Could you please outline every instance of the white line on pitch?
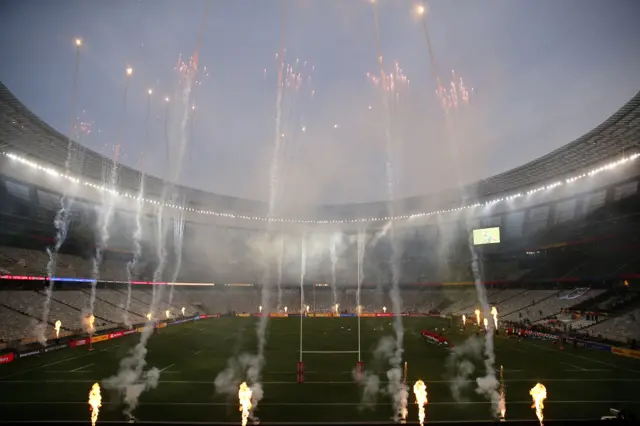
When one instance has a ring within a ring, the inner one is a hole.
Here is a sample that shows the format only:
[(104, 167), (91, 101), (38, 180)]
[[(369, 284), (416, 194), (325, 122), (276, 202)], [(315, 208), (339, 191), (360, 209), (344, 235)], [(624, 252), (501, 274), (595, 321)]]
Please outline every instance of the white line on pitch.
[[(261, 402), (260, 406), (355, 406), (362, 405), (362, 402)], [(151, 406), (156, 405), (201, 406), (225, 406), (229, 404), (228, 402), (178, 402), (165, 401), (161, 402), (143, 402), (139, 405)], [(82, 404), (86, 404), (86, 401), (37, 401), (33, 402), (25, 401), (0, 401), (0, 405), (25, 405), (29, 404), (48, 405), (54, 405), (63, 404), (67, 405)], [(560, 401), (552, 401), (556, 404), (583, 404), (596, 403), (600, 404), (607, 403), (630, 404), (640, 404), (640, 401), (628, 400), (621, 401), (615, 400), (562, 400)], [(492, 401), (439, 401), (435, 402), (430, 402), (429, 405), (479, 405), (490, 404)], [(523, 401), (508, 401), (509, 404), (525, 404), (530, 405), (532, 401), (527, 400)], [(392, 402), (375, 402), (377, 403), (365, 404), (366, 405), (390, 405)], [(102, 405), (111, 404), (121, 404), (118, 402), (102, 401)]]
[(559, 362), (574, 369), (579, 370), (585, 371), (587, 369), (585, 369), (581, 367), (573, 364), (563, 362)]
[(72, 372), (76, 372), (80, 370), (82, 370), (95, 364), (93, 363), (91, 363), (91, 364), (71, 370), (69, 371)]
[(193, 354), (196, 355), (204, 351), (204, 349), (202, 349), (198, 350), (198, 351)]
[[(640, 383), (640, 378), (589, 378), (541, 379), (530, 379), (506, 379), (505, 382), (510, 383), (538, 381), (543, 382), (593, 382), (618, 383), (622, 382), (635, 383)], [(87, 380), (80, 380), (46, 379), (44, 380), (0, 380), (0, 386), (4, 384), (27, 383), (90, 383), (93, 381)], [(213, 381), (185, 380), (160, 380), (159, 383), (168, 384), (202, 384), (211, 385)], [(305, 381), (305, 384), (321, 385), (348, 384), (354, 385), (355, 381)], [(261, 384), (274, 385), (296, 385), (301, 386), (295, 381), (266, 381)], [(426, 380), (427, 384), (443, 383), (445, 384), (459, 382), (448, 380)], [(469, 383), (476, 383), (472, 380), (468, 380)], [(387, 381), (382, 381), (379, 383), (390, 383)]]
[(170, 365), (165, 367), (158, 371), (163, 372), (168, 369), (175, 365), (175, 362), (174, 364), (170, 364)]
[(65, 362), (75, 359), (87, 356), (92, 354), (95, 352), (87, 352), (85, 354), (67, 358), (54, 362), (42, 365), (29, 369), (20, 371), (4, 376), (0, 377), (0, 382), (7, 378), (37, 370), (41, 368), (59, 364)]

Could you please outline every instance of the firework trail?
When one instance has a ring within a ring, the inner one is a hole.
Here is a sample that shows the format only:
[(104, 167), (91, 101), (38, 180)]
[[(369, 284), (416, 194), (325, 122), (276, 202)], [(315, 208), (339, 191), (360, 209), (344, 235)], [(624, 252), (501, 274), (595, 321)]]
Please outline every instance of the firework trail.
[(282, 306), (282, 289), (281, 287), (283, 271), (284, 251), (284, 240), (282, 236), (280, 236), (278, 241), (279, 243), (278, 257), (277, 272), (277, 287), (278, 295), (277, 310)]
[(330, 247), (331, 267), (331, 272), (332, 278), (331, 285), (333, 296), (333, 301), (332, 306), (336, 306), (338, 302), (337, 300), (336, 277), (336, 270), (338, 258), (337, 253), (337, 249), (336, 245), (337, 245), (336, 237), (335, 235), (331, 237)]
[[(46, 330), (50, 312), (50, 303), (54, 288), (55, 281), (51, 279), (55, 276), (55, 271), (57, 263), (57, 255), (67, 236), (73, 202), (73, 195), (77, 185), (64, 185), (63, 193), (60, 202), (60, 208), (54, 218), (54, 224), (56, 232), (53, 248), (49, 247), (46, 249), (49, 259), (47, 265), (47, 271), (48, 285), (45, 290), (46, 299), (43, 303), (43, 310), (40, 324), (36, 324), (34, 334), (38, 341), (41, 345), (46, 345)], [(76, 50), (75, 65), (73, 77), (73, 81), (69, 114), (69, 121), (70, 131), (68, 139), (67, 156), (65, 162), (65, 175), (69, 175), (73, 163), (80, 159), (80, 153), (76, 151), (71, 136), (74, 127), (73, 118), (77, 95), (78, 75), (79, 70), (81, 39), (75, 39)], [(72, 194), (68, 193), (67, 188), (71, 188)]]
[[(246, 374), (253, 397), (253, 411), (263, 396), (263, 391), (261, 383), (261, 373), (265, 360), (264, 353), (266, 345), (266, 332), (269, 316), (268, 314), (271, 310), (271, 287), (269, 267), (269, 261), (265, 267), (264, 279), (261, 291), (261, 305), (265, 314), (260, 316), (256, 328), (256, 335), (258, 342), (257, 354), (253, 356), (247, 356), (244, 365), (248, 367)], [(278, 196), (278, 164), (281, 148), (281, 127), (282, 109), (284, 65), (286, 17), (287, 1), (283, 0), (280, 52), (278, 58), (280, 62), (278, 77), (276, 108), (276, 115), (274, 149), (270, 170), (270, 192), (268, 217), (272, 217), (275, 211), (275, 203)], [(224, 379), (220, 376), (216, 381)]]
[(275, 128), (274, 149), (270, 171), (270, 187), (269, 210), (269, 217), (273, 214), (275, 207), (275, 203), (278, 196), (278, 166), (280, 154), (282, 137), (281, 127), (282, 109), (282, 102), (284, 87), (283, 83), (284, 67), (285, 41), (286, 19), (286, 0), (283, 0), (283, 8), (281, 32), (281, 40), (278, 58), (280, 62), (278, 70), (277, 96), (276, 101), (276, 117)]
[[(131, 302), (131, 284), (133, 280), (137, 265), (142, 255), (142, 249), (141, 242), (143, 234), (143, 228), (142, 219), (144, 203), (144, 192), (145, 174), (141, 172), (138, 192), (136, 200), (136, 211), (135, 222), (136, 226), (133, 237), (134, 249), (134, 253), (132, 258), (127, 264), (127, 296), (126, 300), (123, 320), (126, 327), (130, 329), (129, 313)], [(146, 126), (144, 144), (146, 146), (149, 136), (150, 112), (151, 98), (152, 90), (150, 88), (148, 94), (146, 120), (145, 119)]]
[(108, 182), (108, 186), (103, 190), (103, 208), (100, 213), (98, 243), (97, 241), (93, 262), (90, 300), (88, 309), (90, 314), (93, 315), (95, 302), (97, 281), (100, 279), (100, 269), (103, 258), (103, 252), (109, 242), (110, 234), (110, 227), (114, 210), (116, 197), (117, 193), (116, 188), (118, 169), (118, 161), (120, 146), (122, 128), (123, 128), (126, 115), (127, 100), (127, 96), (130, 78), (133, 72), (132, 68), (128, 67), (126, 71), (125, 85), (123, 97), (122, 110), (119, 128), (117, 138), (118, 144), (115, 148), (115, 153), (111, 167), (111, 171)]
[[(406, 412), (408, 392), (402, 381), (402, 364), (404, 329), (402, 319), (402, 301), (399, 289), (399, 282), (401, 273), (400, 264), (400, 250), (395, 234), (393, 222), (390, 222), (389, 235), (392, 248), (391, 262), (392, 282), (390, 293), (394, 316), (395, 344), (395, 350), (389, 359), (390, 369), (387, 373), (388, 381), (388, 392), (392, 395), (396, 414), (402, 421), (406, 418)], [(385, 168), (387, 180), (387, 189), (389, 202), (390, 216), (394, 216), (393, 206), (394, 194), (394, 176), (392, 160), (393, 156), (393, 141), (391, 135), (391, 102), (388, 90), (383, 90), (383, 102), (385, 114), (384, 128), (386, 143), (386, 159)], [(382, 87), (391, 87), (385, 72), (380, 42), (380, 31), (376, 4), (372, 2), (372, 7), (378, 57)]]
[[(171, 283), (176, 282), (182, 266), (182, 259), (185, 223), (184, 211), (182, 208), (177, 210), (177, 216), (174, 220), (174, 241), (175, 267), (172, 276)], [(173, 301), (174, 286), (172, 283), (170, 287), (169, 302), (168, 304), (170, 309), (170, 307)], [(184, 208), (184, 201), (182, 205)]]
[[(460, 84), (463, 94), (459, 95), (460, 87), (455, 85), (455, 74), (449, 93), (449, 97), (453, 96), (454, 102), (446, 102), (445, 90), (440, 81), (437, 63), (433, 51), (425, 14), (422, 14), (422, 21), (425, 38), (431, 63), (431, 68), (445, 114), (452, 155), (459, 186), (463, 188), (461, 172), (458, 164), (459, 150), (453, 115), (448, 105), (458, 108), (458, 96), (462, 96), (463, 101), (468, 101), (468, 95), (461, 79)], [(485, 336), (484, 354), (485, 376), (476, 379), (477, 386), (476, 393), (485, 395), (491, 402), (491, 413), (497, 418), (500, 414), (500, 395), (498, 391), (499, 383), (496, 377), (494, 367), (495, 362), (494, 339), (494, 327), (488, 327)], [(488, 318), (491, 314), (491, 308), (488, 302), (486, 291), (482, 279), (483, 274), (481, 261), (478, 256), (470, 236), (468, 240), (468, 246), (471, 256), (471, 264), (477, 296), (482, 308), (483, 317)], [(468, 229), (469, 235), (471, 235), (471, 229)]]

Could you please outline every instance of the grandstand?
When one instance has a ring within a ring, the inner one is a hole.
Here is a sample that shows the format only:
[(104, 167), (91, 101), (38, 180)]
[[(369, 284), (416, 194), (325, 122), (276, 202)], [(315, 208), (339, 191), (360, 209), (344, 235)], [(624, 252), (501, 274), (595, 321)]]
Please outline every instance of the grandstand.
[[(166, 206), (172, 214), (181, 211), (186, 220), (182, 247), (167, 229), (167, 273), (156, 282), (153, 276), (157, 265), (154, 217), (163, 182), (150, 176), (145, 185), (142, 256), (129, 278), (127, 266), (131, 259), (134, 219), (130, 201), (137, 194), (140, 172), (120, 165), (115, 225), (100, 270), (94, 311), (97, 333), (115, 333), (145, 322), (147, 315), (172, 323), (181, 318), (198, 318), (202, 315), (247, 316), (262, 313), (263, 291), (269, 291), (274, 304), (268, 313), (279, 315), (303, 312), (301, 289), (310, 314), (335, 313), (356, 314), (359, 299), (363, 314), (391, 313), (392, 305), (388, 291), (392, 273), (390, 262), (392, 247), (383, 225), (394, 220), (402, 274), (400, 281), (403, 313), (448, 318), (436, 326), (449, 328), (462, 315), (472, 319), (478, 302), (468, 245), (470, 229), (500, 227), (500, 243), (476, 247), (482, 266), (482, 279), (490, 304), (497, 308), (505, 325), (549, 332), (582, 341), (607, 342), (622, 347), (635, 347), (640, 322), (640, 259), (637, 255), (640, 241), (638, 145), (640, 141), (640, 92), (609, 119), (582, 137), (537, 160), (456, 191), (396, 201), (392, 210), (387, 202), (305, 208), (289, 211), (287, 217), (267, 218), (264, 203), (179, 188), (186, 201), (184, 206)], [(94, 228), (97, 206), (101, 201), (102, 164), (110, 161), (72, 141), (71, 148), (84, 159), (80, 167), (64, 172), (68, 141), (31, 112), (0, 84), (0, 222), (0, 352), (15, 354), (39, 348), (33, 331), (40, 320), (48, 283), (54, 279), (56, 287), (51, 299), (48, 338), (54, 340), (53, 321), (63, 322), (59, 340), (67, 341), (87, 335), (82, 324), (93, 279)], [(55, 276), (49, 277), (47, 248), (54, 238), (53, 219), (59, 207), (62, 186), (71, 183), (78, 185), (67, 241), (55, 261)], [(356, 236), (364, 232), (363, 281), (358, 295), (358, 247)], [(301, 284), (301, 234), (308, 241), (306, 271)], [(338, 238), (340, 249), (333, 275), (330, 242)], [(149, 312), (153, 291), (163, 292), (154, 312)], [(127, 304), (127, 286), (132, 280), (134, 288)], [(284, 248), (281, 256), (273, 255), (280, 243)], [(279, 270), (281, 294), (275, 289)]]

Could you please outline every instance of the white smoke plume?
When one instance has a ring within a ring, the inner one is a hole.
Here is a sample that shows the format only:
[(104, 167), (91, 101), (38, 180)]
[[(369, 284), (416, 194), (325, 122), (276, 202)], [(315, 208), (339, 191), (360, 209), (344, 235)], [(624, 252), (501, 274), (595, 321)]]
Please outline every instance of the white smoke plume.
[[(138, 404), (140, 395), (147, 390), (154, 389), (158, 384), (160, 372), (156, 367), (152, 368), (145, 372), (147, 349), (147, 343), (155, 327), (156, 318), (150, 317), (146, 322), (138, 343), (120, 363), (119, 370), (116, 375), (106, 379), (102, 382), (105, 388), (117, 391), (125, 406), (123, 413), (127, 416), (131, 417)], [(162, 299), (164, 289), (161, 285), (157, 291), (154, 284), (149, 312), (153, 313), (157, 312), (159, 304)], [(164, 265), (161, 261), (154, 272), (154, 276), (161, 276), (163, 271), (161, 269)]]
[[(494, 335), (495, 331), (493, 322), (491, 320), (485, 334), (484, 355), (485, 376), (477, 379), (477, 387), (476, 392), (487, 397), (491, 402), (491, 408), (492, 414), (496, 419), (500, 414), (500, 405), (499, 384), (494, 367), (495, 362)], [(472, 269), (474, 276), (474, 281), (478, 299), (482, 308), (484, 318), (491, 318), (491, 308), (486, 295), (486, 290), (482, 281), (482, 273), (480, 261), (475, 250), (471, 236), (468, 243), (472, 258)]]
[(459, 402), (466, 402), (468, 399), (463, 395), (468, 389), (472, 382), (472, 376), (475, 371), (475, 365), (473, 361), (482, 360), (483, 341), (477, 337), (473, 336), (461, 345), (457, 345), (451, 352), (446, 364), (450, 380), (450, 388), (453, 398)]
[(144, 181), (145, 175), (141, 173), (141, 176), (136, 204), (135, 229), (133, 237), (134, 249), (133, 257), (127, 264), (127, 277), (128, 281), (127, 290), (127, 296), (123, 318), (124, 323), (127, 328), (131, 327), (129, 316), (131, 301), (131, 284), (133, 280), (136, 267), (142, 255), (142, 247), (141, 243), (143, 234), (143, 229), (142, 220), (144, 201)]
[(258, 402), (263, 398), (264, 394), (262, 386), (260, 383), (260, 373), (263, 361), (260, 357), (252, 354), (243, 353), (237, 358), (232, 358), (228, 360), (227, 368), (220, 372), (216, 377), (214, 382), (216, 393), (226, 395), (230, 398), (237, 399), (238, 386), (245, 381), (250, 383), (250, 388), (252, 392), (252, 410), (250, 416), (254, 418), (253, 412), (255, 411)]

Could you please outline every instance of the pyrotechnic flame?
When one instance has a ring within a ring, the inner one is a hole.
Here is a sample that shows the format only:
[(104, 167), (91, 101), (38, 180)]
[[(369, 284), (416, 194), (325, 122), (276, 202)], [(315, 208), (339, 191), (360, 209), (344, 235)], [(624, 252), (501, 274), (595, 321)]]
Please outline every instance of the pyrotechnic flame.
[(286, 305), (284, 308), (284, 312), (287, 313), (288, 309), (288, 308)]
[(337, 302), (335, 305), (335, 313), (338, 314), (339, 312), (339, 305)]
[(252, 408), (251, 397), (252, 399), (252, 393), (251, 389), (247, 385), (245, 381), (240, 385), (238, 395), (240, 404), (239, 409), (242, 413), (242, 426), (246, 426), (249, 415)]
[(150, 321), (152, 317), (152, 314), (150, 313), (149, 312), (146, 316), (147, 320)]
[(491, 310), (491, 315), (493, 316), (493, 320), (496, 331), (498, 328), (498, 312), (496, 307), (494, 305)]
[(483, 319), (483, 323), (485, 330), (488, 330), (488, 320), (489, 319), (485, 318)]
[(60, 320), (57, 320), (55, 323), (56, 340), (59, 336), (60, 328), (61, 328), (61, 324), (62, 324)]
[(181, 310), (183, 317), (185, 314), (185, 307), (182, 307)]
[(530, 394), (533, 399), (533, 405), (530, 407), (536, 409), (536, 414), (538, 418), (541, 425), (543, 424), (543, 417), (544, 401), (547, 397), (546, 387), (540, 383), (538, 383), (530, 390)]
[(416, 403), (418, 404), (419, 414), (419, 419), (420, 425), (424, 425), (425, 415), (425, 407), (428, 401), (427, 398), (427, 391), (425, 383), (421, 380), (418, 380), (414, 385), (413, 389), (416, 399)]
[(386, 306), (383, 306), (383, 311), (385, 314), (387, 310)]
[(476, 319), (477, 324), (480, 325), (480, 310), (478, 309), (476, 309), (474, 313), (475, 313)]
[(98, 417), (102, 399), (101, 396), (100, 387), (98, 383), (94, 383), (89, 393), (89, 398), (88, 402), (90, 406), (91, 416), (91, 421), (93, 426), (96, 424)]
[(466, 324), (466, 315), (463, 314), (462, 317), (462, 325), (465, 326)]
[(262, 313), (263, 308), (260, 304), (259, 308), (259, 312)]
[(506, 392), (505, 387), (503, 370), (503, 366), (501, 366), (500, 371), (501, 386), (500, 391), (500, 399), (499, 403), (500, 417), (503, 421), (506, 417)]
[(86, 319), (84, 320), (86, 328), (88, 333), (91, 334), (94, 332), (94, 327), (95, 317), (92, 315), (90, 315), (84, 318)]
[(165, 312), (166, 318), (170, 318), (170, 310), (166, 310)]

